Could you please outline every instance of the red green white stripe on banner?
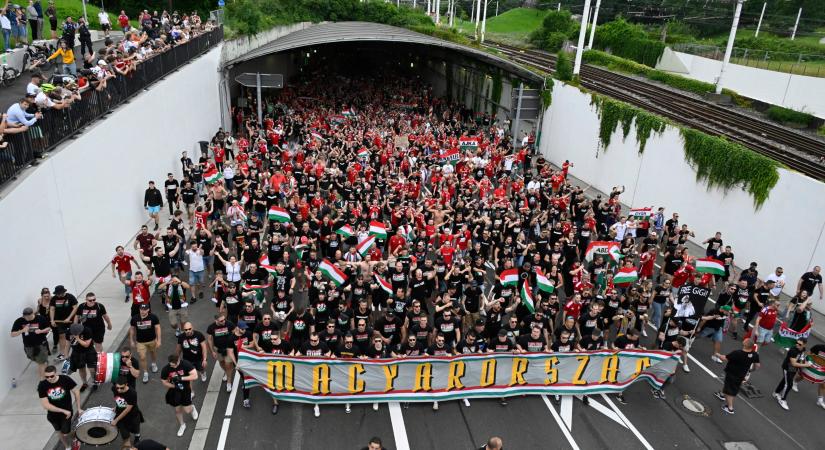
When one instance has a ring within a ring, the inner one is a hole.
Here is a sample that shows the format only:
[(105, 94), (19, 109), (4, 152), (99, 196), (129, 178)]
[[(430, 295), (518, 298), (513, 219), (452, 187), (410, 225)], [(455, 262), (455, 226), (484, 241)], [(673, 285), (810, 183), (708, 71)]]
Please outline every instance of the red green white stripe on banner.
[(535, 304), (533, 295), (532, 290), (529, 284), (529, 281), (525, 279), (522, 285), (520, 294), (522, 303), (524, 304), (531, 313), (535, 313)]
[(458, 150), (454, 149), (451, 149), (441, 153), (440, 158), (443, 163), (456, 164), (460, 158), (460, 154)]
[(696, 271), (702, 273), (708, 273), (716, 275), (724, 275), (725, 273), (724, 263), (721, 261), (711, 257), (706, 258), (700, 258), (696, 260)]
[(538, 289), (544, 292), (549, 293), (553, 293), (555, 289), (551, 281), (545, 276), (543, 272), (540, 268), (536, 268), (536, 280)]
[(810, 336), (811, 328), (811, 323), (808, 323), (802, 330), (798, 331), (792, 329), (787, 326), (785, 322), (782, 322), (779, 329), (774, 334), (774, 343), (778, 346), (785, 348), (789, 348), (793, 347), (798, 339), (806, 339)]
[(206, 183), (211, 184), (215, 183), (222, 179), (223, 177), (222, 173), (217, 170), (217, 169), (213, 167), (204, 173), (204, 179)]
[(275, 221), (283, 223), (290, 222), (291, 218), (288, 212), (284, 209), (276, 206), (272, 206), (269, 210), (268, 215), (269, 219)]
[(357, 153), (358, 158), (367, 159), (370, 157), (370, 151), (367, 149), (362, 147)]
[(608, 256), (615, 262), (618, 262), (623, 256), (620, 252), (620, 243), (613, 241), (593, 241), (588, 246), (586, 250), (585, 259), (588, 261), (592, 261), (597, 254)]
[(638, 278), (638, 273), (634, 267), (627, 268), (620, 268), (614, 276), (613, 280), (614, 284), (629, 284), (635, 282)]
[(98, 353), (97, 360), (97, 364), (94, 381), (98, 384), (109, 382), (115, 382), (120, 375), (121, 356), (120, 353)]
[(347, 278), (346, 274), (333, 265), (328, 259), (324, 259), (318, 268), (322, 273), (324, 275), (337, 286), (339, 287), (346, 282)]
[(471, 137), (463, 137), (459, 139), (459, 146), (462, 151), (467, 150), (476, 150), (479, 144), (477, 138)]
[(264, 269), (268, 272), (272, 274), (276, 273), (276, 271), (275, 267), (271, 265), (266, 254), (262, 254), (259, 259), (258, 263), (260, 267)]
[(504, 286), (514, 286), (518, 284), (518, 269), (509, 269), (503, 271), (499, 276), (500, 283)]
[(342, 110), (342, 115), (343, 115), (347, 117), (354, 117), (355, 115), (354, 111), (353, 110), (349, 108), (346, 108)]
[(370, 236), (357, 245), (356, 249), (358, 254), (365, 258), (375, 244), (376, 239), (375, 236)]
[(251, 284), (247, 282), (245, 282), (242, 286), (243, 289), (248, 290), (258, 290), (265, 289), (271, 286), (271, 284)]
[(241, 205), (244, 205), (248, 203), (250, 199), (249, 193), (246, 190), (241, 197), (240, 201)]
[(632, 208), (629, 213), (629, 216), (637, 220), (643, 220), (649, 218), (652, 214), (652, 208), (648, 207), (646, 208)]
[(392, 295), (393, 292), (391, 283), (390, 283), (385, 279), (381, 277), (377, 274), (373, 274), (376, 281), (380, 288), (386, 292), (387, 294)]
[(355, 233), (351, 226), (349, 224), (345, 224), (337, 230), (336, 229), (336, 234), (342, 235), (346, 238), (352, 237)]
[(385, 226), (382, 222), (376, 221), (371, 221), (370, 223), (369, 234), (374, 236), (379, 239), (387, 239), (387, 230)]
[(811, 363), (811, 367), (806, 367), (801, 369), (800, 374), (803, 378), (815, 384), (820, 384), (825, 383), (825, 358), (817, 355), (807, 355), (807, 361)]

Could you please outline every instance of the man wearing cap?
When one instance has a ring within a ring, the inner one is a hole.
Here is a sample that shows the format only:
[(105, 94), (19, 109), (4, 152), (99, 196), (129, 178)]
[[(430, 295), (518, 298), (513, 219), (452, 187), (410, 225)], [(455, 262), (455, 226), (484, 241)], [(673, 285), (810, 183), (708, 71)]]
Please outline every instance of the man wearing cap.
[(48, 320), (43, 316), (38, 314), (30, 307), (25, 307), (22, 313), (22, 316), (14, 321), (11, 332), (11, 337), (16, 337), (22, 335), (24, 351), (28, 359), (36, 363), (38, 367), (38, 371), (39, 379), (43, 380), (48, 356), (48, 343), (47, 338), (48, 334), (51, 330)]
[(739, 280), (745, 280), (749, 288), (755, 287), (758, 277), (757, 262), (751, 262), (748, 269), (742, 271), (740, 274)]
[(59, 337), (59, 352), (57, 359), (62, 361), (68, 353), (69, 345), (66, 334), (69, 326), (73, 321), (78, 307), (77, 299), (72, 294), (68, 293), (63, 285), (59, 285), (54, 288), (52, 297), (50, 303), (50, 324), (53, 330)]
[(714, 353), (711, 358), (713, 362), (722, 363), (722, 360), (716, 356), (721, 350), (721, 345), (723, 341), (725, 328), (729, 325), (730, 315), (732, 309), (730, 305), (722, 305), (712, 310), (707, 314), (702, 316), (698, 328), (700, 330), (697, 337), (712, 337)]
[(131, 317), (129, 334), (132, 347), (136, 349), (139, 357), (140, 365), (144, 370), (142, 382), (148, 384), (149, 376), (146, 356), (148, 352), (152, 359), (151, 365), (151, 369), (154, 374), (158, 371), (157, 364), (157, 351), (161, 345), (161, 328), (159, 320), (157, 316), (150, 312), (149, 304), (140, 304), (138, 315)]

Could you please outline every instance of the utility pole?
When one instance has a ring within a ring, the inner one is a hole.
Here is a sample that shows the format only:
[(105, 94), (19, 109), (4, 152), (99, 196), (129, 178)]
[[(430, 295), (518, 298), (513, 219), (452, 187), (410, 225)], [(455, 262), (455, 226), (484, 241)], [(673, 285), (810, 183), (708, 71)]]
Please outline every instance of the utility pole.
[(759, 32), (761, 27), (761, 25), (764, 15), (766, 8), (767, 2), (764, 2), (763, 5), (760, 15), (756, 31), (754, 37), (758, 37)]
[(586, 49), (591, 49), (593, 45), (595, 32), (596, 32), (597, 23), (599, 11), (601, 0), (597, 0), (592, 22), (590, 35), (588, 44)]
[(435, 0), (435, 9), (436, 7), (435, 15), (436, 19), (435, 21), (436, 25), (440, 25), (440, 0)]
[(499, 6), (499, 0), (496, 0), (496, 7), (495, 16), (498, 16)]
[(803, 8), (800, 8), (796, 19), (792, 34), (790, 38), (792, 40), (794, 40), (797, 32), (798, 25), (800, 20), (802, 9)]
[(483, 15), (481, 30), (481, 37), (480, 42), (483, 43), (484, 41), (486, 29), (486, 20), (488, 5), (490, 0), (481, 0), (484, 4)]
[(580, 71), (583, 49), (585, 43), (586, 31), (591, 0), (585, 0), (584, 8), (583, 8), (581, 21), (574, 66), (573, 73), (574, 76), (578, 75)]
[(475, 30), (474, 35), (477, 41), (479, 39), (480, 25), (480, 19), (481, 1), (483, 0), (476, 0), (475, 19)]
[(559, 1), (557, 8), (557, 12), (560, 12), (561, 4)]
[(730, 33), (720, 71), (719, 77), (717, 78), (716, 89), (716, 94), (721, 94), (722, 90), (722, 83), (724, 74), (730, 59), (736, 35), (742, 7), (744, 0), (737, 0), (734, 16)]

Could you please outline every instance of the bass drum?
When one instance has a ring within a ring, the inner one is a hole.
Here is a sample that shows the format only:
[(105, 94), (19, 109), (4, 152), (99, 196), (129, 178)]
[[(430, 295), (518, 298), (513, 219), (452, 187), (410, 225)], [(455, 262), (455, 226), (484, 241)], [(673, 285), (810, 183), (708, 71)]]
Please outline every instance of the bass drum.
[(116, 416), (115, 411), (111, 408), (100, 406), (87, 409), (79, 418), (75, 430), (76, 438), (86, 444), (98, 446), (107, 444), (112, 442), (118, 437), (118, 430), (112, 423)]
[(97, 362), (94, 380), (96, 384), (101, 384), (109, 382), (115, 382), (119, 376), (120, 373), (121, 359), (120, 353), (101, 353), (103, 352), (97, 354)]

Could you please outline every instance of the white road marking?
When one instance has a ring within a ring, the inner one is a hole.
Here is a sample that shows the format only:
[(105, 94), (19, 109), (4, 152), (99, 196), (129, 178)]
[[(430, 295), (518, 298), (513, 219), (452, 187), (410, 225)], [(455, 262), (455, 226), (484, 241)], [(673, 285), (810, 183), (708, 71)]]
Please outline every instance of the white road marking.
[(221, 387), (221, 370), (218, 364), (215, 364), (212, 371), (202, 405), (200, 409), (199, 417), (196, 423), (194, 432), (189, 446), (189, 450), (199, 450), (206, 448), (206, 444), (208, 433), (213, 417)]
[(637, 437), (644, 447), (648, 450), (655, 450), (644, 437), (636, 428), (616, 406), (609, 398), (606, 394), (601, 394), (602, 397), (608, 405), (624, 423), (627, 428)]
[(541, 396), (550, 412), (553, 417), (573, 450), (580, 450), (572, 435), (564, 423), (556, 410), (555, 410), (547, 396), (548, 395), (541, 395)]
[(228, 402), (225, 414), (226, 417), (230, 417), (232, 414), (237, 393), (239, 384), (244, 383), (240, 372), (236, 371), (234, 375), (234, 381)]
[(592, 397), (589, 397), (589, 406), (598, 412), (609, 418), (625, 428), (628, 428), (627, 424), (625, 424), (617, 414), (607, 407), (603, 405)]
[(231, 418), (227, 417), (224, 418), (218, 441), (217, 450), (225, 450), (226, 441), (228, 436), (229, 427)]
[(389, 402), (388, 405), (395, 442), (395, 446), (397, 450), (410, 450), (410, 447), (404, 422), (402, 411), (399, 402)]
[(561, 396), (560, 414), (564, 422), (569, 430), (572, 431), (572, 419), (573, 397), (569, 396)]

